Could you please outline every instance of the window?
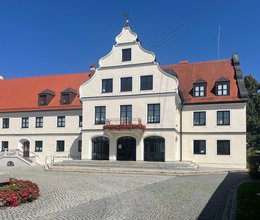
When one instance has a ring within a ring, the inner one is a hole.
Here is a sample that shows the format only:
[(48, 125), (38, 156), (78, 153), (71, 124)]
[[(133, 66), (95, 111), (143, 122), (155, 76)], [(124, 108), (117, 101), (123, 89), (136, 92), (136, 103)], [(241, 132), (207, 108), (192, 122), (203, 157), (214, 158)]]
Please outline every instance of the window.
[(71, 100), (70, 102), (70, 94), (68, 93), (64, 93), (60, 96), (62, 96), (62, 101), (61, 99), (62, 103), (63, 104), (70, 104)]
[(217, 125), (230, 125), (230, 111), (217, 111)]
[(43, 141), (35, 141), (35, 152), (42, 152), (43, 145)]
[(79, 116), (79, 127), (82, 127), (82, 116)]
[(206, 141), (204, 140), (194, 140), (194, 154), (206, 154)]
[(160, 104), (148, 104), (148, 113), (147, 122), (150, 123), (160, 123)]
[(42, 128), (43, 126), (43, 117), (36, 117), (36, 128)]
[(217, 140), (217, 155), (230, 155), (230, 140)]
[(78, 142), (78, 152), (82, 152), (82, 141), (80, 139)]
[(206, 96), (205, 91), (205, 86), (206, 88), (205, 84), (195, 84), (194, 87), (194, 96), (197, 97), (201, 97)]
[(22, 120), (22, 128), (28, 128), (29, 126), (29, 118), (27, 117), (23, 117)]
[(132, 77), (127, 77), (125, 78), (121, 78), (121, 91), (132, 91)]
[(95, 107), (95, 124), (105, 124), (106, 116), (106, 107), (104, 106), (98, 106), (100, 107)]
[(132, 123), (132, 105), (121, 105), (120, 108), (120, 123), (123, 124), (128, 124)]
[(126, 48), (128, 49), (122, 49), (122, 61), (131, 61), (131, 48)]
[(225, 83), (216, 83), (216, 95), (221, 96), (225, 96), (229, 95), (229, 83), (227, 82)]
[(47, 101), (47, 95), (39, 95), (39, 105), (44, 106), (48, 104)]
[(2, 141), (2, 151), (6, 151), (4, 150), (8, 151), (8, 141)]
[(103, 79), (102, 82), (102, 93), (114, 92), (113, 91), (113, 79)]
[(63, 140), (58, 140), (57, 142), (56, 151), (59, 152), (63, 152), (64, 151), (64, 147), (65, 143)]
[(151, 75), (147, 76), (141, 76), (141, 90), (152, 90), (153, 88), (153, 76)]
[(57, 119), (57, 127), (65, 127), (65, 116), (58, 116)]
[(1, 127), (5, 128), (9, 128), (9, 118), (3, 118), (3, 126)]
[(193, 119), (193, 125), (196, 126), (202, 125), (206, 125), (206, 112), (194, 112)]

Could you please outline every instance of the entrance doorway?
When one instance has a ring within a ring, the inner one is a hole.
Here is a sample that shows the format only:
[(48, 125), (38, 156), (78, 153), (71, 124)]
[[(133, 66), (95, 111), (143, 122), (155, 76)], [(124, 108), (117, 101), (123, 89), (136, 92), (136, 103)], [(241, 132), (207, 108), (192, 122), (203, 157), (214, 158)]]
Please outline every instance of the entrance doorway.
[(132, 137), (130, 137), (124, 136), (126, 137), (122, 137), (117, 140), (117, 160), (126, 161), (136, 161), (136, 139)]
[(153, 161), (164, 162), (165, 160), (165, 142), (164, 138), (156, 136), (152, 136), (144, 139), (144, 161)]
[(30, 148), (30, 142), (29, 141), (25, 141), (23, 144), (23, 157), (29, 157), (30, 155), (29, 156)]
[(101, 136), (92, 139), (92, 159), (95, 160), (109, 160), (109, 139), (106, 137)]

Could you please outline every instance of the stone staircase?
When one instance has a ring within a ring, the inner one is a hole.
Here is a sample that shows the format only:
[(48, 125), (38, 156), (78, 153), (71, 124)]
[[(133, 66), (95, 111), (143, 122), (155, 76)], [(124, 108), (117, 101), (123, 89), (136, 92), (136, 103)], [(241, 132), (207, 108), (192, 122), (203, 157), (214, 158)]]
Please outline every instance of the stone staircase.
[(45, 169), (49, 171), (70, 171), (79, 172), (102, 173), (113, 173), (136, 174), (140, 174), (163, 175), (173, 175), (185, 173), (190, 173), (197, 172), (198, 168), (198, 165), (194, 163), (189, 161), (179, 162), (150, 162), (128, 161), (108, 161), (86, 160), (63, 160), (63, 161), (45, 165)]
[[(35, 165), (35, 157), (38, 156), (33, 154), (31, 157), (23, 157), (23, 153), (21, 150), (15, 149), (11, 149), (11, 150), (0, 152), (0, 166), (28, 166)], [(32, 154), (31, 151), (30, 153)]]

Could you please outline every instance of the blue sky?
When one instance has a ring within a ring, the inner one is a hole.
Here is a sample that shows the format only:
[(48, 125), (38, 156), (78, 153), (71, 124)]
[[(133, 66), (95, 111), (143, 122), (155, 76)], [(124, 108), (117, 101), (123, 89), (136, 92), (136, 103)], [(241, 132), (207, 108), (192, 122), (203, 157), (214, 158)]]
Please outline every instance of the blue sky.
[(110, 51), (115, 41), (116, 35), (120, 33), (124, 23), (123, 12), (130, 12), (130, 23), (133, 30), (137, 32), (144, 48), (151, 50), (157, 55), (157, 60), (161, 65), (177, 63), (182, 60), (188, 60), (192, 62), (214, 60), (218, 59), (217, 46), (218, 31), (220, 26), (220, 59), (230, 59), (233, 53), (239, 53), (242, 69), (245, 75), (251, 73), (260, 81), (260, 0), (184, 0), (180, 1), (170, 0), (155, 1), (151, 0), (99, 0), (92, 1), (84, 0), (0, 0), (0, 74), (6, 78), (25, 77), (44, 75), (50, 75), (62, 73), (75, 73), (89, 71), (89, 64), (93, 63), (97, 65), (99, 59)]

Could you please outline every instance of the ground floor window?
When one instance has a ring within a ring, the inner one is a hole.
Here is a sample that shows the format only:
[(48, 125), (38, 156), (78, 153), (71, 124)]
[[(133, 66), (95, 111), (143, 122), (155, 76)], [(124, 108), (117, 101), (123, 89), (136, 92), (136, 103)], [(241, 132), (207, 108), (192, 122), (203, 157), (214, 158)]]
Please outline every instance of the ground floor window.
[(43, 141), (35, 141), (35, 152), (42, 152), (43, 145)]
[(117, 141), (117, 160), (134, 161), (136, 160), (136, 139), (132, 137), (125, 136), (120, 138)]
[(106, 137), (101, 136), (92, 139), (92, 159), (95, 160), (109, 160), (109, 139)]
[(194, 154), (206, 154), (206, 141), (204, 140), (194, 140), (193, 149)]
[(217, 143), (217, 155), (230, 155), (230, 140), (218, 140)]
[(78, 142), (78, 152), (82, 152), (82, 141), (80, 139)]
[(9, 141), (2, 141), (2, 151), (8, 150), (8, 144), (9, 146), (8, 142)]
[(64, 148), (65, 142), (62, 140), (58, 140), (57, 142), (56, 151), (59, 152), (64, 152)]
[(144, 160), (147, 161), (160, 161), (164, 162), (165, 160), (165, 142), (164, 138), (155, 136), (153, 136), (144, 139)]

